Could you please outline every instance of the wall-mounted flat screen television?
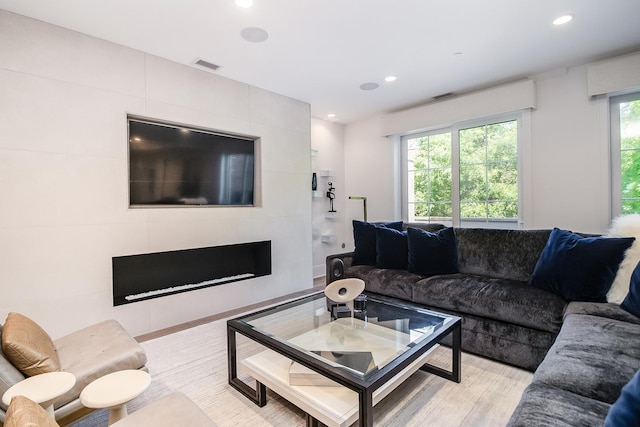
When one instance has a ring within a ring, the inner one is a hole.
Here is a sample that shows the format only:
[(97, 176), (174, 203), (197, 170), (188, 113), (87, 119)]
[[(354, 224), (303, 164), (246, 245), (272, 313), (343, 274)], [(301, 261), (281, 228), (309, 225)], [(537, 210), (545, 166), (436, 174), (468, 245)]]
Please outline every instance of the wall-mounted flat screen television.
[(187, 126), (177, 125), (128, 116), (129, 140), (129, 189), (130, 207), (174, 205), (227, 206), (254, 206), (256, 138), (228, 134)]

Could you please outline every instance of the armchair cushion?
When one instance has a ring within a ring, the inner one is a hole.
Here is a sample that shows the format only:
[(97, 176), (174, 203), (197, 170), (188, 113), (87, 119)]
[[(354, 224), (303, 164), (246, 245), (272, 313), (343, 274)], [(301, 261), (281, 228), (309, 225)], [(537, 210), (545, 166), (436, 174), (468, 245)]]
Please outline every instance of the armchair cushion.
[(59, 427), (55, 420), (50, 416), (44, 408), (26, 397), (18, 395), (18, 396), (13, 397), (5, 416), (4, 427), (23, 427), (27, 426), (48, 427)]
[(27, 317), (20, 314), (11, 312), (6, 319), (2, 332), (1, 340), (3, 353), (8, 360), (26, 376), (31, 376), (44, 373), (58, 371), (60, 370), (60, 363), (52, 340), (48, 334), (36, 323)]
[(182, 426), (205, 427), (216, 427), (216, 424), (208, 417), (206, 413), (182, 392), (174, 392), (154, 402), (147, 405), (114, 424), (113, 427), (165, 427)]
[(54, 342), (60, 360), (61, 370), (72, 373), (76, 376), (76, 385), (56, 402), (55, 407), (57, 408), (77, 399), (82, 389), (94, 380), (112, 372), (128, 369), (143, 369), (147, 360), (145, 350), (125, 330), (116, 320), (107, 320), (84, 328), (57, 339)]

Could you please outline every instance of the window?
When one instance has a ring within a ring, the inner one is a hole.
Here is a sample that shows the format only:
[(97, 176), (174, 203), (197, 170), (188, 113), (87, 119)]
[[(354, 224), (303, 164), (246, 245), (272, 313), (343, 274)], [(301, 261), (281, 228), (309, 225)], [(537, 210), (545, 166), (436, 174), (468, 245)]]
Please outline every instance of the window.
[(622, 214), (640, 213), (640, 93), (611, 98), (611, 136), (612, 158), (612, 181), (613, 185), (612, 194), (612, 212), (614, 216)]
[(459, 130), (460, 160), (459, 172), (460, 176), (460, 220), (518, 219), (518, 182), (517, 151), (517, 121), (504, 122), (464, 129)]
[(447, 132), (432, 135), (426, 134), (413, 137), (407, 140), (408, 174), (408, 204), (409, 216), (412, 220), (427, 219), (451, 220), (452, 214), (452, 199), (451, 194), (452, 178), (451, 133)]
[(456, 125), (450, 128), (404, 136), (402, 140), (406, 155), (404, 164), (405, 178), (406, 218), (410, 221), (431, 221), (454, 225), (472, 226), (502, 223), (509, 227), (518, 222), (519, 214), (518, 118), (511, 117), (500, 121), (496, 120), (470, 125)]

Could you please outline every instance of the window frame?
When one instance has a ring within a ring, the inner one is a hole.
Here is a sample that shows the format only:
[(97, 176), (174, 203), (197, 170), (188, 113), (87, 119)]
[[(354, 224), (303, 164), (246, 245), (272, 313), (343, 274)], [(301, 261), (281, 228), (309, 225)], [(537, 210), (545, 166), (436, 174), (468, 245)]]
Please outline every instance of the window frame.
[(611, 174), (610, 178), (611, 184), (611, 212), (612, 218), (616, 218), (622, 214), (621, 161), (621, 145), (620, 122), (620, 115), (619, 104), (634, 101), (640, 101), (640, 91), (609, 97), (610, 158), (611, 166)]
[[(403, 220), (408, 221), (408, 205), (409, 201), (408, 186), (408, 140), (428, 136), (450, 132), (451, 136), (452, 170), (452, 217), (450, 221), (442, 218), (433, 218), (423, 222), (438, 222), (448, 226), (465, 227), (469, 228), (476, 227), (514, 229), (520, 228), (523, 222), (523, 175), (522, 154), (524, 146), (523, 123), (525, 119), (522, 111), (514, 112), (459, 122), (445, 126), (436, 127), (418, 132), (403, 134), (400, 138), (401, 154), (400, 158), (401, 186), (400, 196), (401, 202), (401, 212)], [(518, 178), (518, 211), (517, 218), (510, 219), (498, 218), (488, 218), (484, 220), (461, 220), (460, 215), (460, 149), (459, 132), (464, 129), (501, 123), (515, 120), (517, 130), (516, 155)]]

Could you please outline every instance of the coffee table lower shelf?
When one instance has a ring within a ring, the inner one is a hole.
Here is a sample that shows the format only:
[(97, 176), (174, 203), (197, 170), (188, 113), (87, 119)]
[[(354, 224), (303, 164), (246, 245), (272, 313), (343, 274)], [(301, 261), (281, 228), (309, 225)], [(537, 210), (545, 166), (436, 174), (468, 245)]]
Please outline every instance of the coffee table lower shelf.
[[(297, 386), (289, 385), (289, 371), (291, 364), (291, 360), (271, 350), (266, 350), (262, 352), (242, 360), (241, 363), (252, 377), (257, 381), (281, 396), (305, 412), (307, 416), (319, 421), (330, 427), (348, 427), (358, 419), (359, 413), (359, 402), (357, 393), (339, 385), (331, 386), (315, 386), (311, 385)], [(425, 364), (431, 353), (439, 346), (436, 345), (378, 389), (373, 392), (373, 402), (374, 406)]]

